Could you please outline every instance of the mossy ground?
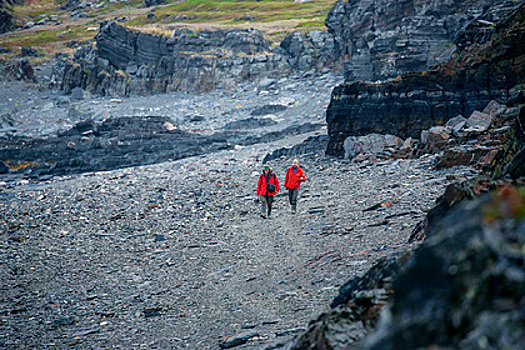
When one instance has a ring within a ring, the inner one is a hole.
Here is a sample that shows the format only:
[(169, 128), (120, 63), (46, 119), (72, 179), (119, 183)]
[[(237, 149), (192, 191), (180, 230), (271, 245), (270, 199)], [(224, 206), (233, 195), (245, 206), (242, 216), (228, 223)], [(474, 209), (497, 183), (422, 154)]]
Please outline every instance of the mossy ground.
[[(11, 50), (8, 54), (0, 55), (0, 59), (9, 60), (19, 53), (21, 46), (30, 46), (38, 50), (43, 56), (32, 59), (33, 63), (49, 60), (58, 52), (71, 52), (66, 44), (72, 41), (82, 42), (87, 41), (93, 42), (100, 22), (104, 20), (126, 17), (127, 21), (123, 22), (126, 26), (160, 35), (169, 35), (174, 28), (187, 28), (198, 31), (203, 30), (243, 28), (255, 28), (261, 30), (267, 39), (275, 46), (289, 33), (293, 31), (325, 30), (324, 21), (335, 0), (315, 0), (303, 3), (296, 3), (292, 0), (276, 0), (270, 1), (240, 0), (167, 0), (165, 5), (146, 8), (143, 0), (119, 1), (113, 4), (106, 3), (104, 9), (86, 8), (87, 17), (71, 20), (71, 12), (58, 9), (66, 0), (29, 0), (23, 5), (10, 7), (20, 26), (30, 21), (36, 22), (47, 15), (57, 15), (61, 24), (51, 21), (44, 25), (0, 35), (0, 47)], [(148, 18), (148, 14), (154, 14), (153, 18)], [(95, 0), (93, 4), (100, 3)]]

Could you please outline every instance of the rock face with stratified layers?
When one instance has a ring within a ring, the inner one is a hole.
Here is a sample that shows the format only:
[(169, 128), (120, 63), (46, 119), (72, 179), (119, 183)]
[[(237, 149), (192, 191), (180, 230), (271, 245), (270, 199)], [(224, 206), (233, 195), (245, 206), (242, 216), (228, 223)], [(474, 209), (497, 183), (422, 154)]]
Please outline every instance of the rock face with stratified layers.
[(418, 137), (421, 130), (437, 125), (442, 125), (448, 120), (459, 115), (469, 116), (474, 110), (482, 110), (492, 100), (501, 100), (511, 97), (511, 91), (518, 89), (525, 81), (525, 29), (525, 4), (511, 14), (511, 16), (495, 25), (489, 34), (484, 31), (470, 31), (469, 36), (474, 43), (458, 50), (454, 58), (431, 70), (405, 74), (396, 79), (381, 83), (347, 82), (334, 89), (331, 102), (327, 112), (327, 118), (330, 141), (326, 152), (332, 155), (344, 156), (343, 142), (350, 135), (365, 135), (370, 133), (393, 134), (402, 137)]
[(497, 1), (485, 0), (467, 1), (449, 0), (445, 1), (427, 0), (418, 1), (406, 0), (395, 1), (383, 0), (349, 1), (337, 1), (326, 19), (326, 25), (333, 40), (332, 58), (344, 60), (346, 76), (349, 81), (357, 80), (374, 81), (395, 77), (407, 71), (424, 71), (431, 65), (447, 60), (454, 51), (454, 45), (457, 34), (470, 24), (477, 24), (487, 29), (494, 23), (505, 17), (518, 5), (524, 1)]
[(241, 81), (285, 74), (290, 72), (290, 67), (283, 56), (270, 52), (269, 44), (259, 31), (253, 29), (209, 32), (205, 31), (197, 33), (189, 30), (175, 30), (169, 38), (132, 31), (112, 21), (101, 23), (100, 32), (96, 35), (97, 49), (80, 49), (73, 60), (65, 59), (58, 64), (55, 73), (61, 80), (60, 86), (67, 94), (76, 86), (103, 95), (113, 95), (146, 94), (184, 90), (201, 92), (210, 91), (218, 86), (230, 87)]
[(343, 68), (348, 81), (359, 80), (371, 81), (394, 77), (406, 71), (422, 71), (449, 58), (456, 46), (468, 45), (473, 37), (469, 34), (456, 41), (457, 34), (467, 27), (490, 32), (494, 22), (502, 18), (525, 0), (495, 2), (487, 0), (469, 1), (444, 1), (426, 0), (415, 2), (406, 0), (398, 1), (375, 0), (359, 1), (337, 1), (325, 20), (327, 31), (294, 32), (287, 36), (278, 47), (271, 49), (269, 44), (258, 30), (205, 31), (175, 30), (169, 38), (133, 31), (114, 22), (103, 22), (97, 38), (97, 49), (94, 55), (81, 49), (73, 59), (58, 63), (55, 75), (60, 87), (68, 93), (76, 86), (103, 95), (147, 94), (183, 90), (205, 92), (219, 87), (228, 88), (243, 80), (256, 80), (312, 70), (322, 71), (327, 68)]

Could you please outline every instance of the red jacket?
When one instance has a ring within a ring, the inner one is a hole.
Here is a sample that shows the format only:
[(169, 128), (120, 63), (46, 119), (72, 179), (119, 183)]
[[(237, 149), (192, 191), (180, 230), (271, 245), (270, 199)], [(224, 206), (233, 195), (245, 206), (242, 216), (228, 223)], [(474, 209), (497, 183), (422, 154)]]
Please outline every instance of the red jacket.
[[(264, 175), (264, 173), (260, 175), (258, 182), (257, 189), (257, 195), (274, 195), (278, 192), (280, 188), (279, 186), (279, 182), (276, 175), (272, 172), (270, 170), (270, 174), (268, 178)], [(276, 191), (267, 193), (267, 185), (270, 184), (274, 184), (276, 187)]]
[(299, 166), (295, 171), (294, 173), (293, 168), (294, 167), (290, 167), (287, 171), (286, 174), (284, 187), (290, 189), (299, 189), (302, 181), (305, 181), (305, 175), (302, 169)]

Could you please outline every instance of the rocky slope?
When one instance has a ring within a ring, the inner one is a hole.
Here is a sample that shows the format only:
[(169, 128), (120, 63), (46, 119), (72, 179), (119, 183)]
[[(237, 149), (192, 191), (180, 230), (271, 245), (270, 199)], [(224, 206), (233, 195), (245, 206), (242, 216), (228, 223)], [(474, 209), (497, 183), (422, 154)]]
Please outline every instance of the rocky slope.
[(453, 59), (433, 69), (420, 73), (407, 73), (396, 79), (382, 83), (346, 82), (335, 89), (327, 113), (330, 140), (327, 151), (330, 155), (344, 155), (343, 142), (349, 135), (365, 135), (371, 133), (388, 133), (403, 137), (419, 138), (420, 131), (434, 125), (442, 125), (451, 118), (459, 115), (468, 116), (476, 109), (481, 110), (493, 99), (522, 98), (522, 86), (525, 82), (524, 62), (525, 58), (525, 6), (521, 6), (508, 18), (498, 23), (491, 31), (489, 35), (484, 31), (469, 34), (475, 44), (461, 48)]
[(425, 0), (421, 1), (403, 0), (399, 1), (379, 0), (369, 0), (363, 1), (350, 0), (337, 2), (326, 19), (326, 26), (334, 42), (333, 57), (343, 59), (347, 81), (361, 80), (368, 81), (382, 80), (395, 77), (405, 72), (426, 70), (431, 65), (445, 61), (452, 54), (456, 37), (466, 26), (472, 23), (480, 25), (486, 29), (506, 16), (524, 1), (492, 1), (488, 0), (466, 1), (445, 1)]
[[(322, 155), (322, 150), (299, 159), (309, 179), (304, 185), (297, 216), (291, 216), (285, 194), (277, 195), (273, 219), (259, 219), (259, 207), (254, 201), (255, 187), (262, 159), (267, 152), (300, 143), (304, 137), (297, 136), (283, 140), (143, 167), (47, 178), (0, 182), (0, 277), (3, 283), (0, 289), (0, 346), (7, 349), (34, 348), (80, 348), (125, 347), (215, 349), (245, 342), (242, 348), (255, 349), (288, 339), (305, 329), (309, 320), (328, 308), (338, 289), (349, 277), (363, 274), (383, 256), (412, 249), (413, 244), (406, 244), (412, 228), (424, 215), (450, 179), (469, 178), (477, 173), (466, 167), (435, 171), (430, 168), (431, 156), (416, 160), (389, 161), (378, 165), (343, 164)], [(280, 180), (292, 157), (270, 162)], [(365, 211), (377, 203), (394, 199), (392, 206)]]

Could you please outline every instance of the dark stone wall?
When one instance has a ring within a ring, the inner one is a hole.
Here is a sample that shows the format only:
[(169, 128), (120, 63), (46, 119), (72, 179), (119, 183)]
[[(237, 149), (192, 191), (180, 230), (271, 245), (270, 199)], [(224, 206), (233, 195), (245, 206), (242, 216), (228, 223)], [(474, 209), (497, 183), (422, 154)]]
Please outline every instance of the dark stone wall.
[(382, 0), (368, 1), (349, 0), (337, 2), (329, 13), (325, 22), (328, 32), (333, 39), (334, 47), (329, 54), (336, 60), (345, 61), (345, 75), (349, 81), (358, 80), (372, 81), (392, 78), (409, 71), (424, 71), (431, 65), (446, 61), (452, 53), (457, 34), (470, 24), (475, 23), (481, 26), (490, 27), (490, 22), (496, 22), (504, 18), (524, 1), (504, 0), (499, 1), (485, 0), (464, 1), (460, 0), (441, 1), (437, 0), (402, 0), (398, 1)]
[(454, 58), (443, 64), (425, 72), (405, 74), (397, 79), (378, 84), (358, 82), (345, 83), (335, 88), (332, 94), (332, 99), (327, 112), (328, 133), (330, 137), (327, 154), (339, 156), (344, 155), (343, 144), (346, 137), (353, 135), (365, 135), (371, 133), (383, 133), (394, 134), (401, 137), (419, 137), (420, 131), (434, 125), (441, 125), (449, 119), (461, 114), (468, 117), (474, 110), (483, 108), (492, 100), (505, 100), (509, 95), (509, 90), (517, 85), (525, 83), (525, 22), (524, 18), (525, 6), (521, 6), (508, 20), (503, 21), (495, 27), (485, 43), (477, 43), (466, 47), (456, 53)]
[(101, 24), (100, 32), (96, 35), (97, 49), (79, 49), (72, 60), (67, 58), (59, 59), (53, 73), (58, 77), (60, 88), (68, 93), (77, 86), (96, 94), (125, 96), (131, 94), (144, 95), (154, 93), (184, 90), (188, 91), (205, 92), (220, 86), (231, 87), (240, 81), (254, 79), (270, 76), (274, 77), (287, 74), (291, 71), (291, 67), (282, 55), (272, 53), (267, 42), (259, 31), (253, 29), (209, 32), (205, 31), (197, 33), (189, 30), (175, 30), (170, 38), (131, 31), (111, 20)]

